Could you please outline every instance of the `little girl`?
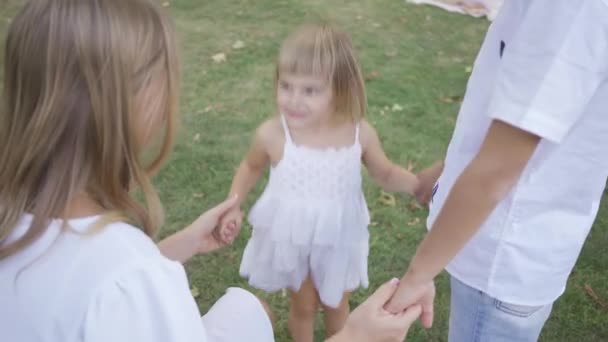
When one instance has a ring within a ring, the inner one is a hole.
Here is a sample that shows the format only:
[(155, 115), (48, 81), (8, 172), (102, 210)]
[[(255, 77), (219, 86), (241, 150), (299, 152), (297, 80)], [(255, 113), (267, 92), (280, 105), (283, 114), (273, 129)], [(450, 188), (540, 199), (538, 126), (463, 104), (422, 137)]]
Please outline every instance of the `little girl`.
[[(346, 34), (327, 26), (304, 26), (289, 36), (281, 47), (276, 70), (276, 98), (279, 114), (265, 122), (257, 129), (251, 148), (240, 165), (233, 180), (230, 195), (238, 195), (242, 201), (270, 164), (270, 177), (266, 189), (251, 210), (248, 218), (253, 228), (253, 234), (244, 252), (240, 272), (249, 279), (251, 285), (269, 292), (289, 287), (291, 294), (289, 328), (295, 341), (312, 341), (314, 317), (320, 303), (324, 310), (327, 334), (332, 335), (341, 329), (349, 313), (349, 293), (361, 286), (368, 287), (367, 263), (369, 214), (362, 190), (361, 163), (365, 164), (372, 178), (386, 191), (414, 194), (418, 183), (416, 176), (387, 159), (375, 130), (364, 118), (366, 103), (364, 84), (351, 41)], [(237, 206), (224, 217), (220, 233), (224, 240), (232, 240), (240, 227), (243, 214)]]

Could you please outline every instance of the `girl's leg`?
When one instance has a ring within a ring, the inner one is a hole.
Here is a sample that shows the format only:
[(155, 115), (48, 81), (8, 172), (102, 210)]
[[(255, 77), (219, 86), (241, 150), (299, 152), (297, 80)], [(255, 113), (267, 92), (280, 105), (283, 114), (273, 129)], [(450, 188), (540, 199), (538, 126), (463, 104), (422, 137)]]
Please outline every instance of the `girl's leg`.
[(326, 339), (333, 335), (340, 331), (344, 326), (347, 318), (350, 312), (349, 300), (350, 298), (350, 293), (346, 292), (343, 297), (338, 307), (336, 308), (329, 307), (323, 304), (322, 305), (324, 312), (324, 316), (326, 335)]
[(310, 277), (310, 275), (303, 283), (298, 292), (291, 292), (291, 301), (288, 326), (294, 342), (313, 342), (314, 332), (314, 326), (315, 316), (318, 310), (319, 304), (319, 299), (318, 294)]

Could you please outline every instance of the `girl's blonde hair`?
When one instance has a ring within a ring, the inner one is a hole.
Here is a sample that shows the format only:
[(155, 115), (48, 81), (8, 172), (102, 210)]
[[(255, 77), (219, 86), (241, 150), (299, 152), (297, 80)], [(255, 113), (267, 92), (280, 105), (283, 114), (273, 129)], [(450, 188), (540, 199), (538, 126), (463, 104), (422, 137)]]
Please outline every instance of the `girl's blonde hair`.
[[(158, 7), (148, 0), (31, 0), (11, 22), (5, 48), (4, 88), (0, 105), (0, 260), (18, 252), (32, 243), (44, 233), (51, 219), (64, 217), (66, 209), (78, 194), (86, 193), (109, 213), (128, 218), (152, 236), (163, 221), (162, 207), (150, 179), (170, 152), (176, 124), (178, 89), (178, 65), (172, 25)], [(32, 224), (25, 235), (9, 243), (7, 239), (14, 231), (21, 217), (27, 213), (33, 214)], [(144, 148), (154, 131), (163, 135), (156, 153), (143, 161)], [(136, 188), (141, 188), (146, 205), (138, 203), (131, 192)]]
[(335, 113), (351, 117), (353, 121), (358, 121), (365, 116), (366, 106), (366, 96), (365, 87), (360, 66), (355, 54), (352, 42), (348, 35), (326, 24), (320, 25), (306, 25), (301, 27), (286, 38), (281, 47), (276, 68), (275, 87), (281, 72), (310, 75), (325, 77), (332, 87), (334, 98)]

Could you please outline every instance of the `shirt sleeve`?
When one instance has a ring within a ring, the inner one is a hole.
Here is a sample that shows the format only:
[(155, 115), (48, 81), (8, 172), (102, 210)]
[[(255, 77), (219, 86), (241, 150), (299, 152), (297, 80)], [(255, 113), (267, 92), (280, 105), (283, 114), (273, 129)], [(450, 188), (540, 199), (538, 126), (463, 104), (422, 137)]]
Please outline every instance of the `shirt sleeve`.
[(601, 85), (607, 80), (608, 66), (608, 7), (603, 0), (536, 0), (531, 2), (525, 15), (511, 40), (507, 41), (499, 68), (497, 80), (490, 105), (489, 114), (491, 118), (500, 120), (556, 143), (560, 143), (584, 113), (587, 106)]
[(182, 342), (206, 342), (207, 338), (196, 303), (191, 295), (184, 269), (180, 264), (159, 257), (155, 257), (124, 267), (116, 276), (101, 285), (89, 304), (83, 325), (83, 342), (129, 342), (136, 341), (159, 342), (163, 341)]

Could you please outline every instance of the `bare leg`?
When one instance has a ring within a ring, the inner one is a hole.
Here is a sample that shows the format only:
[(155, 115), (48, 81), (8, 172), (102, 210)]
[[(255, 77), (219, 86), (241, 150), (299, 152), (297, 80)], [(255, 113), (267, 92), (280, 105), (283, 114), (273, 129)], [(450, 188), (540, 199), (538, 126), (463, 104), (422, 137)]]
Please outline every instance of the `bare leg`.
[(294, 342), (313, 342), (314, 332), (314, 326), (315, 316), (318, 310), (319, 304), (318, 294), (310, 277), (310, 275), (303, 283), (299, 291), (297, 292), (291, 292), (291, 302), (289, 318), (289, 329)]
[(349, 300), (350, 298), (350, 293), (346, 292), (337, 308), (329, 307), (321, 303), (324, 311), (324, 317), (326, 333), (326, 339), (332, 336), (341, 330), (344, 326), (347, 318), (350, 312)]

